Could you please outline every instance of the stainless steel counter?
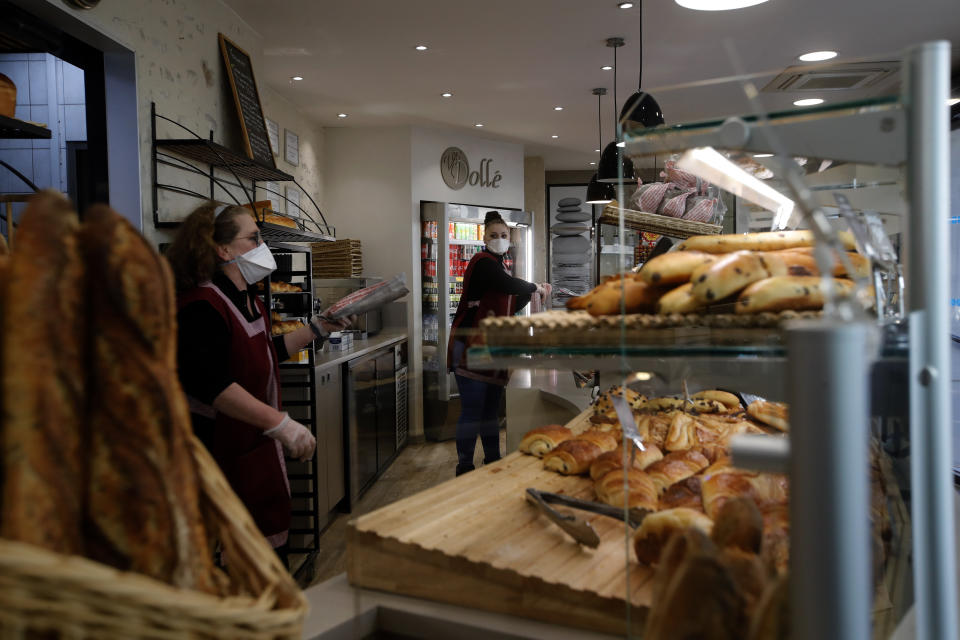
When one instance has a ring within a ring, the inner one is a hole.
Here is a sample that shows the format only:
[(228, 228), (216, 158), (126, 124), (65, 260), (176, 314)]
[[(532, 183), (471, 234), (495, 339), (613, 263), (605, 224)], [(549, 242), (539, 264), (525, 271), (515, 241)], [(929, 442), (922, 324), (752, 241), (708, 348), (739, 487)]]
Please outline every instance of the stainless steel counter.
[(333, 352), (327, 351), (328, 345), (324, 344), (324, 350), (315, 355), (315, 367), (319, 369), (343, 363), (353, 359), (403, 340), (407, 338), (407, 329), (385, 329), (379, 333), (364, 340), (358, 340), (354, 341), (352, 348), (346, 351), (337, 351)]

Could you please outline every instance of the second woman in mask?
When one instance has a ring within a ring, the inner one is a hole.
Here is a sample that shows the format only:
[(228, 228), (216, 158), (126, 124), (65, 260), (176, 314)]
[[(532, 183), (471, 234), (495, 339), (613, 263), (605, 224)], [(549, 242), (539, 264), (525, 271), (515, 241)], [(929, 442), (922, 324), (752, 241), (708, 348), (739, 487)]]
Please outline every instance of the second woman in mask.
[(454, 316), (448, 348), (447, 368), (454, 372), (461, 400), (461, 413), (457, 424), (456, 441), (458, 460), (456, 476), (472, 470), (476, 440), (479, 435), (484, 451), (484, 463), (490, 463), (500, 458), (499, 435), (499, 408), (510, 373), (505, 370), (472, 370), (467, 367), (466, 351), (470, 346), (483, 343), (477, 327), (481, 319), (492, 316), (512, 315), (523, 308), (534, 294), (550, 296), (550, 284), (535, 284), (512, 276), (504, 267), (504, 258), (510, 247), (510, 230), (498, 211), (489, 211), (485, 217), (485, 248), (471, 259), (464, 274), (461, 300)]

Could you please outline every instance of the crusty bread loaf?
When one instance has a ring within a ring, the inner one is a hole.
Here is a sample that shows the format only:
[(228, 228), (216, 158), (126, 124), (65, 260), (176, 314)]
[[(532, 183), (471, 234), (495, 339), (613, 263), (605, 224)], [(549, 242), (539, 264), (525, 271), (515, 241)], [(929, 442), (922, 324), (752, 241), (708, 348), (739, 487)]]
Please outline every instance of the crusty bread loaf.
[(658, 560), (662, 549), (673, 534), (683, 531), (689, 527), (695, 527), (709, 536), (713, 526), (712, 520), (703, 513), (692, 509), (682, 508), (676, 508), (656, 512), (646, 516), (633, 537), (634, 548), (638, 561), (645, 564), (656, 564)]
[[(742, 291), (738, 298), (734, 313), (741, 314), (790, 310), (810, 310), (821, 309), (825, 302), (821, 278), (810, 276), (779, 276), (768, 278), (755, 282)], [(853, 289), (853, 281), (834, 278), (833, 282), (839, 295), (848, 297)]]
[(700, 399), (716, 401), (724, 405), (729, 411), (736, 411), (741, 409), (741, 402), (737, 396), (728, 392), (717, 390), (704, 390), (691, 395), (691, 399)]
[(694, 475), (708, 466), (708, 461), (698, 450), (690, 450), (678, 451), (668, 454), (662, 459), (649, 465), (645, 470), (657, 486), (659, 492), (663, 492), (671, 485)]
[[(762, 232), (742, 234), (730, 234), (695, 236), (688, 238), (678, 245), (677, 249), (681, 251), (698, 251), (714, 254), (721, 254), (744, 250), (757, 251), (776, 251), (800, 247), (813, 247), (814, 239), (813, 233), (808, 230), (786, 231)], [(853, 250), (857, 247), (852, 234), (848, 232), (839, 232), (840, 238), (847, 250)]]
[[(590, 469), (590, 477), (596, 481), (612, 471), (623, 468), (623, 446), (618, 446), (615, 450), (603, 453), (592, 462)], [(643, 451), (637, 450), (633, 456), (633, 469), (641, 470), (663, 457), (661, 450), (655, 444), (646, 444)], [(630, 456), (628, 448), (628, 460)]]
[(5, 256), (9, 254), (9, 248), (6, 239), (3, 235), (0, 235), (0, 256)]
[(691, 313), (702, 309), (705, 305), (692, 295), (692, 283), (688, 283), (681, 285), (661, 296), (656, 305), (656, 310), (658, 314), (685, 313)]
[(525, 434), (519, 446), (519, 451), (541, 458), (547, 453), (553, 449), (562, 442), (573, 437), (573, 433), (567, 427), (560, 425), (553, 424), (532, 429)]
[(650, 284), (659, 286), (681, 284), (689, 282), (691, 275), (696, 268), (714, 261), (716, 257), (710, 254), (696, 251), (673, 251), (656, 256), (644, 264), (638, 273), (639, 277)]
[(201, 515), (197, 473), (187, 440), (193, 437), (189, 410), (176, 373), (176, 309), (172, 273), (166, 262), (126, 220), (105, 206), (95, 206), (88, 211), (80, 239), (88, 268), (88, 298), (92, 335), (89, 388), (88, 502), (86, 530), (89, 557), (125, 570), (135, 571), (187, 589), (216, 593), (220, 591), (212, 563), (212, 554)]
[(275, 213), (265, 213), (263, 222), (291, 228), (297, 228), (296, 221), (291, 218)]
[(594, 316), (611, 315), (624, 313), (649, 313), (654, 311), (657, 300), (661, 297), (663, 290), (644, 281), (630, 278), (612, 280), (600, 286), (584, 307), (588, 313)]
[[(77, 240), (78, 219), (67, 199), (53, 192), (44, 192), (31, 199), (19, 222), (14, 253), (10, 256), (0, 326), (2, 346), (2, 456), (3, 486), (0, 536), (66, 554), (83, 554), (82, 515), (83, 470), (82, 433), (87, 404), (84, 379), (86, 370), (84, 271)], [(120, 396), (120, 388), (111, 391)]]
[(789, 431), (789, 426), (788, 407), (786, 403), (773, 402), (762, 400), (756, 400), (747, 406), (747, 413), (756, 420), (784, 432)]
[[(813, 247), (784, 250), (772, 253), (783, 261), (787, 268), (788, 275), (809, 276), (820, 276), (820, 271), (813, 254)], [(847, 268), (839, 258), (835, 260), (832, 275), (836, 277), (869, 278), (871, 273), (871, 264), (869, 259), (855, 252), (849, 251), (844, 254), (851, 264), (852, 272), (848, 272)]]
[[(630, 508), (639, 508), (656, 511), (658, 504), (657, 489), (650, 477), (641, 470), (633, 469), (626, 472), (621, 468), (609, 472), (596, 481), (594, 486), (597, 496), (600, 501), (612, 506), (623, 508), (625, 505)], [(626, 474), (627, 493), (624, 492), (624, 478)]]
[(783, 260), (774, 254), (766, 254), (748, 251), (741, 251), (720, 257), (715, 261), (697, 268), (691, 276), (692, 289), (691, 294), (695, 299), (704, 304), (715, 303), (735, 294), (754, 282), (770, 277), (786, 275), (787, 270)]

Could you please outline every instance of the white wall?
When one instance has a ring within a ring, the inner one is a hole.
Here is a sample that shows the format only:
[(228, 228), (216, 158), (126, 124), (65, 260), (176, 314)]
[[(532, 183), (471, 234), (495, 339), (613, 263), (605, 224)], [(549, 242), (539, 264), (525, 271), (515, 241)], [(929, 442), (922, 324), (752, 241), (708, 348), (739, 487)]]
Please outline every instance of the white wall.
[[(136, 66), (140, 152), (140, 184), (144, 235), (159, 242), (170, 236), (170, 232), (155, 230), (153, 223), (150, 160), (150, 102), (156, 102), (158, 112), (179, 122), (204, 137), (212, 130), (215, 141), (242, 152), (239, 124), (233, 100), (226, 81), (217, 35), (221, 31), (251, 56), (255, 74), (259, 71), (263, 41), (256, 31), (219, 0), (126, 0), (122, 2), (104, 2), (91, 11), (78, 11), (67, 8), (60, 0), (42, 0), (47, 6), (43, 9), (65, 12), (134, 52), (136, 56)], [(282, 129), (288, 127), (299, 135), (301, 160), (298, 168), (288, 164), (281, 158), (277, 160), (278, 168), (293, 175), (319, 203), (323, 195), (323, 129), (295, 110), (294, 106), (264, 84), (262, 76), (258, 76), (258, 87), (266, 116), (277, 121)], [(160, 208), (168, 213), (181, 216), (197, 205), (199, 201), (161, 193)], [(186, 138), (185, 133), (171, 128), (162, 130), (159, 134)], [(32, 3), (26, 3), (26, 8), (40, 10)]]

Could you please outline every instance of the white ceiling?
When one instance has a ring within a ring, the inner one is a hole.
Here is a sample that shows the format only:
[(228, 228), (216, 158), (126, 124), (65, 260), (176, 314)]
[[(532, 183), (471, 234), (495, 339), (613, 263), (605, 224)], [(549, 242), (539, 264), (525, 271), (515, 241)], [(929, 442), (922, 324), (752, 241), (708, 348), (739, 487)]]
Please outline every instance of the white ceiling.
[[(605, 47), (606, 37), (622, 36), (627, 44), (618, 50), (618, 96), (620, 105), (636, 88), (639, 58), (639, 9), (617, 9), (617, 0), (250, 0), (224, 0), (265, 39), (264, 66), (257, 81), (270, 85), (325, 127), (414, 124), (458, 127), (476, 134), (524, 143), (526, 155), (543, 155), (547, 169), (588, 169), (597, 155), (597, 101), (590, 89), (605, 86), (610, 94), (603, 100), (604, 144), (612, 137), (613, 73), (599, 68), (612, 63), (612, 49)], [(726, 43), (733, 45), (747, 73), (770, 72), (758, 85), (797, 61), (797, 54), (823, 49), (839, 50), (841, 59), (866, 58), (889, 60), (909, 44), (937, 38), (952, 41), (955, 63), (960, 60), (960, 5), (957, 0), (777, 0), (746, 9), (726, 12), (699, 12), (681, 8), (672, 0), (647, 0), (644, 10), (644, 89), (655, 89), (735, 74)], [(748, 111), (740, 83), (731, 83), (693, 89), (654, 91), (669, 124)], [(765, 95), (767, 109), (786, 108), (796, 95)], [(864, 93), (837, 92), (821, 96), (831, 101), (861, 97)], [(430, 48), (423, 53), (413, 48), (422, 43)], [(439, 96), (445, 90), (455, 94), (451, 99)], [(288, 80), (296, 74), (306, 78), (301, 82)], [(890, 92), (890, 85), (872, 92)]]

